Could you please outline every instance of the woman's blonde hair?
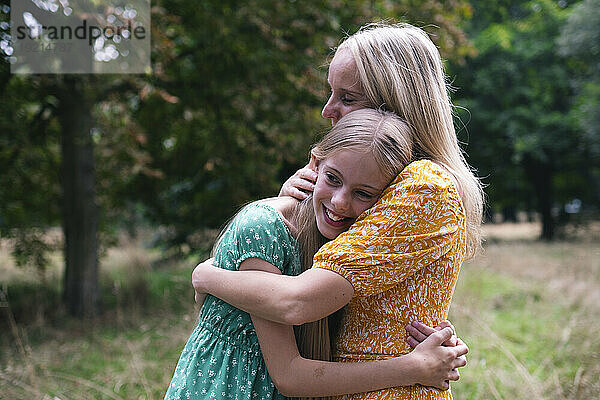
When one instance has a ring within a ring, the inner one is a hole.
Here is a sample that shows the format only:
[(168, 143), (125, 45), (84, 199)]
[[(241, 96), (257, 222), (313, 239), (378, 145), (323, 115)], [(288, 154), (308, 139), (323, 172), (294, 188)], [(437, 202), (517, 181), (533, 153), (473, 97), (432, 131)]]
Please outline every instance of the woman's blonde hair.
[[(322, 161), (343, 150), (351, 150), (359, 153), (372, 154), (385, 179), (390, 183), (412, 159), (411, 129), (408, 124), (395, 114), (387, 111), (372, 109), (361, 109), (345, 115), (336, 124), (312, 149), (311, 153), (317, 160)], [(300, 326), (297, 331), (298, 346), (303, 357), (314, 359), (331, 360), (333, 337), (336, 329), (330, 327), (339, 323), (340, 314), (336, 313), (331, 319), (327, 318)], [(314, 254), (327, 240), (318, 231), (312, 199), (312, 196), (299, 203), (295, 211), (295, 224), (297, 228), (297, 240), (301, 248), (304, 270), (311, 268)]]
[(368, 24), (348, 38), (338, 47), (337, 52), (350, 50), (356, 64), (358, 77), (364, 91), (368, 107), (384, 109), (395, 113), (406, 121), (412, 128), (413, 160), (428, 159), (442, 165), (452, 174), (457, 184), (465, 210), (467, 233), (467, 258), (473, 257), (480, 247), (482, 238), (480, 229), (484, 202), (484, 194), (481, 182), (474, 174), (466, 161), (458, 143), (453, 121), (451, 104), (440, 54), (426, 32), (409, 24)]

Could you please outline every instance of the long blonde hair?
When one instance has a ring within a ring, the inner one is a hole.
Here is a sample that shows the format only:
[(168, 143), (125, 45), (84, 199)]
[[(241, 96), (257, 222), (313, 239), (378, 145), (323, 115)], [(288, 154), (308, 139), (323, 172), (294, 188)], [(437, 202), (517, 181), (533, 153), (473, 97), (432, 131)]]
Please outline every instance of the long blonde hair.
[(474, 174), (466, 161), (458, 142), (453, 121), (451, 103), (440, 53), (425, 31), (408, 24), (368, 24), (342, 42), (337, 51), (351, 51), (357, 68), (358, 78), (363, 88), (368, 106), (372, 108), (381, 108), (395, 113), (406, 121), (412, 128), (413, 160), (428, 159), (440, 164), (450, 172), (456, 181), (466, 214), (467, 258), (474, 256), (481, 246), (481, 224), (484, 200), (484, 194), (481, 182)]
[[(412, 159), (412, 134), (410, 126), (394, 113), (372, 109), (362, 109), (350, 113), (341, 118), (323, 139), (312, 148), (311, 153), (317, 160), (322, 161), (342, 150), (351, 150), (372, 155), (386, 180), (390, 183)], [(304, 270), (311, 268), (314, 254), (327, 240), (318, 232), (313, 204), (312, 196), (298, 204), (295, 212), (294, 222), (297, 228), (297, 240), (301, 248)], [(330, 329), (330, 318), (325, 318), (318, 321), (302, 325), (296, 330), (298, 346), (303, 357), (324, 360), (331, 360), (333, 339), (335, 329)], [(340, 316), (339, 312), (332, 318), (337, 320)]]

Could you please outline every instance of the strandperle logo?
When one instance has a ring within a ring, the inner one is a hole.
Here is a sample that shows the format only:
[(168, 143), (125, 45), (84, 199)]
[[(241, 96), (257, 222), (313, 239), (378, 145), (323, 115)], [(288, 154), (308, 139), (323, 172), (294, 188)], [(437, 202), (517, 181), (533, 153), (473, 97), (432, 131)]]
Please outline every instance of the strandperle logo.
[(150, 73), (150, 0), (101, 0), (92, 2), (88, 0), (12, 0), (10, 7), (10, 45), (5, 45), (2, 49), (11, 65), (11, 72), (18, 74)]

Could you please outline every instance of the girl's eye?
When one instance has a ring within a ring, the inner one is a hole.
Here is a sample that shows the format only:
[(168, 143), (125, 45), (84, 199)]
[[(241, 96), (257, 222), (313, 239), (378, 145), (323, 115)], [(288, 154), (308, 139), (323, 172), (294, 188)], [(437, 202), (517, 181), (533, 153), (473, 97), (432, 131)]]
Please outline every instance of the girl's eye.
[(324, 174), (328, 182), (334, 184), (339, 184), (340, 182), (340, 180), (333, 174), (328, 172)]

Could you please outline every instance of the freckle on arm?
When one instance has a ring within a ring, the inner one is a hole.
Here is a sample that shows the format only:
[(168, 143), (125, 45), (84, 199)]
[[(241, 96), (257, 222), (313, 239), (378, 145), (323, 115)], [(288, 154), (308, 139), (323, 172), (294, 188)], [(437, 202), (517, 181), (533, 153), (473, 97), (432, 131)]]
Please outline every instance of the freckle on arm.
[(323, 376), (324, 374), (324, 368), (323, 366), (319, 366), (321, 367), (317, 367), (314, 371), (314, 374), (315, 378), (319, 378)]

